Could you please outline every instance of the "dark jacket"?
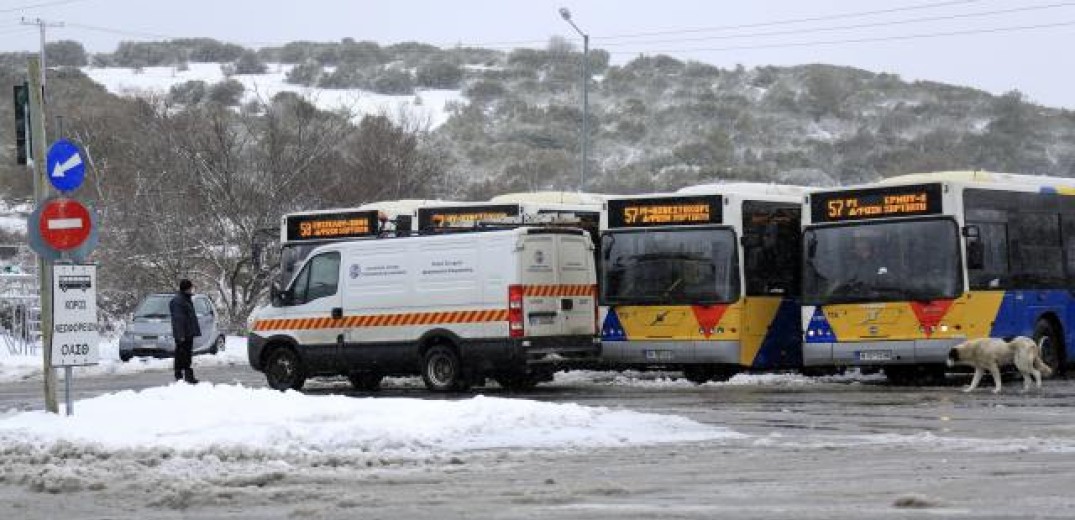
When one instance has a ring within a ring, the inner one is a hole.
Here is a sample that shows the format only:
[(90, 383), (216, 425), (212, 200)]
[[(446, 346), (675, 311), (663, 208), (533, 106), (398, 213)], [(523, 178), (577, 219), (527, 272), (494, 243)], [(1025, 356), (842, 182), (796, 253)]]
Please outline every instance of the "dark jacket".
[(169, 305), (171, 316), (173, 336), (178, 339), (189, 340), (201, 335), (200, 327), (192, 300), (192, 296), (182, 293), (178, 293), (171, 301)]

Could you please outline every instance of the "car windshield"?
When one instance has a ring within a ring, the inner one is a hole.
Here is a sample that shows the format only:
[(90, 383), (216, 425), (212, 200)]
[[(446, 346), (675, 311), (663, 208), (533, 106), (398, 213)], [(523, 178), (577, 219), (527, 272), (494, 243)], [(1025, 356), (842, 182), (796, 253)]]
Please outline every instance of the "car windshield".
[(602, 239), (602, 300), (607, 304), (694, 304), (731, 302), (739, 297), (739, 274), (734, 232), (725, 228), (706, 228), (702, 229), (653, 229), (607, 233)]
[(170, 318), (170, 313), (169, 304), (172, 296), (162, 295), (147, 297), (137, 308), (134, 313), (134, 318), (145, 318), (149, 319)]
[(804, 250), (803, 303), (814, 305), (857, 302), (922, 301), (957, 297), (962, 291), (957, 227), (953, 221), (933, 219), (851, 225), (808, 229), (803, 236)]

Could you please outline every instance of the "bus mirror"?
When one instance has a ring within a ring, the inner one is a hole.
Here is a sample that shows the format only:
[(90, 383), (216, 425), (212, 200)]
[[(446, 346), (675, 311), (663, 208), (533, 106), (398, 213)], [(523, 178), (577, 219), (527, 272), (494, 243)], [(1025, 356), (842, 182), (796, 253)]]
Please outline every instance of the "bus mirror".
[(984, 268), (984, 244), (979, 240), (974, 240), (967, 243), (967, 268), (970, 270), (980, 270)]
[(967, 225), (962, 228), (962, 233), (964, 237), (968, 238), (972, 238), (976, 239), (980, 237), (980, 228), (975, 225)]
[(615, 242), (615, 236), (608, 234), (602, 234), (601, 237), (601, 242), (602, 258), (606, 261), (610, 259), (611, 255), (611, 249)]

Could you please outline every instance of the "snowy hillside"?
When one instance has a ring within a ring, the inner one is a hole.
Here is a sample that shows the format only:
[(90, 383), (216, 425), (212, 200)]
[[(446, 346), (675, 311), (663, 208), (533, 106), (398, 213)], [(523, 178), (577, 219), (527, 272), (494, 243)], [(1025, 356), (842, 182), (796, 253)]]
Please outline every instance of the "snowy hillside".
[[(413, 95), (391, 96), (358, 89), (329, 89), (291, 84), (284, 81), (293, 64), (268, 64), (268, 72), (264, 74), (230, 76), (245, 86), (242, 103), (260, 99), (267, 101), (280, 92), (294, 92), (300, 94), (320, 108), (326, 110), (344, 109), (355, 112), (356, 120), (367, 114), (384, 114), (393, 117), (402, 112), (421, 121), (428, 120), (431, 130), (445, 123), (450, 115), (448, 105), (453, 102), (466, 102), (459, 90), (422, 90)], [(186, 71), (173, 67), (148, 67), (141, 69), (118, 67), (97, 68), (85, 67), (80, 70), (114, 94), (132, 96), (167, 95), (171, 87), (189, 81), (203, 81), (209, 84), (217, 83), (226, 79), (219, 63), (191, 63)]]

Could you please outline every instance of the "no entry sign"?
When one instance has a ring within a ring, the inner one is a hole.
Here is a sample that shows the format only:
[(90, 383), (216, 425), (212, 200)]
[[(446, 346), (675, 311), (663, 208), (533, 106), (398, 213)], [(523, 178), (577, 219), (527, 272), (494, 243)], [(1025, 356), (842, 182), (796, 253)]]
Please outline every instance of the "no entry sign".
[(90, 234), (92, 225), (90, 214), (86, 207), (76, 200), (63, 198), (58, 198), (47, 202), (41, 209), (38, 227), (42, 238), (47, 245), (59, 251), (68, 251), (76, 248), (85, 242)]

